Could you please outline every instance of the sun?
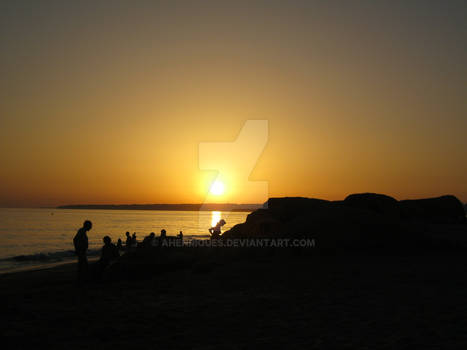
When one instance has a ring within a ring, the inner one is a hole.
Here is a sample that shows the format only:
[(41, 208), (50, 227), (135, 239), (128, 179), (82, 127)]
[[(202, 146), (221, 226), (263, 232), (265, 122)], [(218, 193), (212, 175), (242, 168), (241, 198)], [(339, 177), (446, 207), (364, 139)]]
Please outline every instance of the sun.
[(210, 189), (210, 193), (217, 196), (224, 194), (225, 189), (224, 185), (221, 181), (217, 180), (215, 180), (211, 186)]

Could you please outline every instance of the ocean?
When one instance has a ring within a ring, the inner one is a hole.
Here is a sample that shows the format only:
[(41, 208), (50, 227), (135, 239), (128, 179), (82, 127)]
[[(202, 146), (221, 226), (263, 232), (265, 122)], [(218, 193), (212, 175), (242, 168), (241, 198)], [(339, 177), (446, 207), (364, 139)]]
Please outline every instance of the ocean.
[(110, 236), (115, 244), (120, 237), (125, 243), (125, 232), (136, 233), (139, 242), (152, 231), (158, 236), (161, 229), (165, 229), (170, 237), (176, 235), (182, 230), (185, 240), (189, 241), (195, 237), (201, 239), (209, 237), (208, 229), (217, 223), (222, 217), (226, 222), (223, 232), (237, 224), (245, 221), (248, 212), (192, 211), (121, 210), (47, 209), (26, 209), (0, 208), (0, 272), (6, 272), (45, 267), (71, 261), (75, 258), (72, 240), (77, 231), (81, 227), (84, 220), (91, 220), (93, 224), (92, 230), (88, 232), (89, 242), (89, 256), (97, 256), (102, 245), (102, 238), (106, 235)]

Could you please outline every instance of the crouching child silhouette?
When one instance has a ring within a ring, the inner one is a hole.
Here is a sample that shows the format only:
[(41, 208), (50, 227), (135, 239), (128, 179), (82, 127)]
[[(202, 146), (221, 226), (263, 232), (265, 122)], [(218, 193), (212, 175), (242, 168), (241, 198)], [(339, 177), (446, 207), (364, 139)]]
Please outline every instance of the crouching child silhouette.
[(209, 228), (209, 232), (211, 235), (211, 239), (216, 239), (220, 238), (221, 234), (221, 229), (226, 223), (227, 222), (223, 219), (221, 219), (216, 225), (216, 226)]

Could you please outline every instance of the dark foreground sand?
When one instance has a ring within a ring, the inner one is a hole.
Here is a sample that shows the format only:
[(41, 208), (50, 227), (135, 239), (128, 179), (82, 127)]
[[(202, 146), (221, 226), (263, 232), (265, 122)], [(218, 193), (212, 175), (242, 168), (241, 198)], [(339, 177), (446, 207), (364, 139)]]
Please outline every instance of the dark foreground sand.
[(312, 348), (411, 349), (418, 345), (425, 349), (467, 348), (467, 258), (464, 251), (440, 251), (422, 255), (385, 253), (381, 256), (369, 256), (362, 253), (329, 255), (298, 251), (261, 253), (214, 250), (199, 253), (190, 248), (174, 251), (168, 261), (163, 257), (149, 265), (134, 265), (140, 273), (131, 279), (109, 280), (80, 287), (75, 284), (74, 266), (66, 265), (47, 270), (0, 275), (2, 308), (2, 348), (113, 349), (117, 348), (180, 349), (285, 349)]

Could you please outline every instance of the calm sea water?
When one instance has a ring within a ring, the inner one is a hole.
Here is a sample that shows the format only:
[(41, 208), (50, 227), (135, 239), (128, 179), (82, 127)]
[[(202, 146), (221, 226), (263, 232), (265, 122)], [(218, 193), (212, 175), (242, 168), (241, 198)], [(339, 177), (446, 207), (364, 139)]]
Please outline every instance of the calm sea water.
[(246, 221), (247, 212), (169, 211), (119, 210), (74, 210), (52, 209), (6, 209), (0, 208), (0, 273), (19, 269), (39, 267), (64, 262), (74, 258), (72, 240), (77, 230), (81, 227), (84, 220), (92, 220), (93, 228), (89, 233), (90, 255), (96, 255), (102, 244), (102, 239), (105, 235), (109, 235), (115, 243), (119, 237), (125, 242), (125, 231), (136, 232), (139, 242), (152, 231), (159, 235), (161, 229), (166, 229), (168, 235), (176, 235), (182, 229), (185, 239), (209, 237), (208, 228), (214, 225), (222, 218), (228, 223), (223, 227), (224, 232), (236, 224)]

